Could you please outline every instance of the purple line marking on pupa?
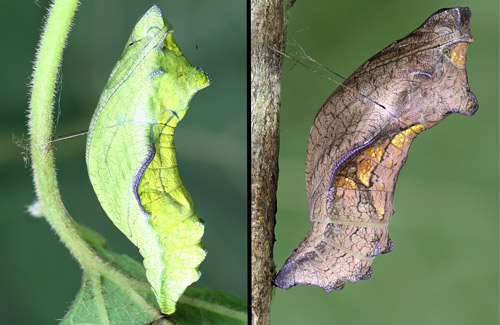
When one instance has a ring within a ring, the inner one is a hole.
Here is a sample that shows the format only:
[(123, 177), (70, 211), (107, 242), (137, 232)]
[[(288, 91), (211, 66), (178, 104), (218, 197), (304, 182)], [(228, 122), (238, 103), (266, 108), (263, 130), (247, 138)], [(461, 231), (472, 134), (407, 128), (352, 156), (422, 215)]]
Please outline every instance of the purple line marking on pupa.
[(142, 212), (145, 213), (148, 217), (152, 216), (147, 212), (146, 212), (141, 203), (138, 193), (138, 186), (141, 179), (145, 171), (154, 158), (156, 152), (155, 148), (151, 142), (150, 145), (150, 152), (144, 163), (143, 163), (141, 167), (134, 178), (132, 188), (133, 186), (133, 192), (136, 199)]
[(376, 141), (375, 137), (369, 141), (361, 146), (350, 151), (339, 160), (335, 165), (332, 170), (330, 178), (328, 195), (328, 199), (329, 201), (327, 206), (327, 210), (329, 208), (329, 202), (332, 202), (334, 198), (333, 194), (335, 187), (334, 189), (333, 183), (335, 175), (340, 166), (346, 162), (346, 161), (356, 153), (367, 147)]

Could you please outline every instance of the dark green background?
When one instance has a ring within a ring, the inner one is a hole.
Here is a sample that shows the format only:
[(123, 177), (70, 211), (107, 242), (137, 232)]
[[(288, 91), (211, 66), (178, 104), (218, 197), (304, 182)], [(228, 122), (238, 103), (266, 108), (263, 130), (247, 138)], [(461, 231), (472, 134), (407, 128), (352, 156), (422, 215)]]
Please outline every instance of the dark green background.
[[(290, 11), (290, 20), (287, 33), (289, 42), (287, 52), (296, 56), (300, 53), (291, 43), (295, 40), (315, 59), (346, 77), (367, 59), (395, 40), (406, 36), (439, 8), (469, 6), (472, 12), (471, 30), (475, 41), (469, 46), (467, 66), (470, 87), (479, 100), (479, 111), (471, 117), (454, 114), (434, 128), (419, 135), (411, 148), (409, 158), (400, 175), (395, 197), (395, 212), (388, 230), (395, 246), (393, 253), (375, 258), (371, 280), (346, 285), (343, 291), (326, 293), (321, 288), (300, 286), (286, 291), (276, 288), (272, 304), (272, 324), (498, 324), (498, 280), (499, 252), (498, 229), (499, 83), (498, 79), (499, 15), (498, 1), (310, 1), (298, 0)], [(304, 171), (306, 143), (316, 112), (337, 85), (303, 68), (285, 64), (282, 93), (280, 166), (275, 254), (277, 270), (307, 233), (310, 227), (304, 185)]]
[[(246, 148), (247, 84), (246, 5), (244, 1), (149, 1), (83, 1), (76, 15), (63, 60), (62, 76), (56, 101), (60, 116), (57, 124), (56, 136), (87, 129), (100, 94), (114, 66), (137, 19), (155, 2), (175, 28), (174, 37), (188, 60), (211, 74), (214, 83), (194, 97), (189, 111), (176, 132), (176, 144), (181, 175), (194, 200), (198, 214), (205, 220), (206, 230), (203, 241), (209, 253), (201, 266), (202, 276), (197, 285), (225, 291), (247, 298), (247, 152)], [(22, 149), (12, 144), (12, 135), (26, 139), (26, 114), (28, 98), (28, 84), (40, 31), (48, 1), (12, 1), (4, 4), (0, 16), (2, 34), (1, 57), (1, 78), (2, 108), (0, 122), (1, 167), (0, 270), (0, 312), (3, 324), (53, 324), (64, 316), (80, 287), (82, 271), (44, 219), (36, 219), (26, 214), (26, 208), (34, 199), (30, 168), (23, 162)], [(141, 260), (136, 248), (113, 226), (100, 207), (88, 180), (84, 157), (86, 136), (56, 143), (56, 162), (62, 197), (70, 214), (78, 221), (103, 235), (112, 249)]]

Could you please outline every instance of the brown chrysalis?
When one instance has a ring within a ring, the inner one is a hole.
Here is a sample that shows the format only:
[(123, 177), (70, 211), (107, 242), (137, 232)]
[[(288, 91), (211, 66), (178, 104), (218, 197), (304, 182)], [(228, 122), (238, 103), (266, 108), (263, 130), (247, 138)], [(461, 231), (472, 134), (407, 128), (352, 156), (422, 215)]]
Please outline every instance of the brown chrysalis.
[(312, 225), (308, 235), (293, 252), (275, 278), (276, 286), (286, 289), (296, 285), (318, 285), (326, 291), (341, 290), (346, 282), (355, 282), (371, 277), (371, 262), (378, 254), (391, 252), (393, 246), (388, 234), (387, 226), (393, 213), (393, 193), (399, 172), (406, 161), (410, 145), (417, 134), (436, 125), (448, 115), (454, 113), (473, 115), (478, 107), (477, 100), (469, 88), (465, 66), (467, 45), (473, 41), (470, 31), (470, 8), (442, 9), (434, 13), (417, 29), (402, 39), (394, 42), (364, 63), (334, 91), (317, 113), (308, 141), (306, 164), (306, 187), (309, 215)]

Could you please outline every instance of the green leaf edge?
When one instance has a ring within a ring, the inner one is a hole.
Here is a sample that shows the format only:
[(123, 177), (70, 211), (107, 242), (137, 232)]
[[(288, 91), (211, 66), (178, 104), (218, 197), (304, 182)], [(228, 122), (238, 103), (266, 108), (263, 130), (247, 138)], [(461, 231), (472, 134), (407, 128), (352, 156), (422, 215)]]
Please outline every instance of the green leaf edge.
[[(146, 321), (160, 321), (166, 324), (191, 324), (193, 320), (196, 321), (196, 315), (192, 314), (193, 309), (198, 311), (200, 315), (208, 313), (218, 320), (207, 324), (217, 323), (234, 324), (246, 324), (248, 320), (247, 307), (247, 301), (231, 294), (205, 288), (189, 286), (178, 302), (179, 307), (176, 313), (168, 316), (159, 314), (157, 303), (155, 298), (146, 279), (144, 267), (138, 262), (125, 255), (116, 253), (99, 244), (93, 246), (103, 259), (107, 261), (112, 268), (119, 269), (121, 274), (127, 274), (128, 283), (122, 278), (107, 278), (102, 273), (85, 270), (82, 285), (73, 305), (64, 318), (63, 324), (73, 324), (70, 320), (74, 315), (73, 311), (76, 304), (87, 296), (86, 288), (92, 290), (101, 285), (101, 280), (107, 280), (114, 283), (138, 305), (146, 306), (145, 311), (152, 312), (151, 306), (158, 314), (150, 313), (151, 317)], [(101, 316), (101, 323), (108, 323), (109, 319), (104, 299), (94, 293), (96, 297)], [(85, 240), (93, 240), (100, 236), (85, 227), (82, 236)], [(92, 280), (92, 285), (87, 284)]]

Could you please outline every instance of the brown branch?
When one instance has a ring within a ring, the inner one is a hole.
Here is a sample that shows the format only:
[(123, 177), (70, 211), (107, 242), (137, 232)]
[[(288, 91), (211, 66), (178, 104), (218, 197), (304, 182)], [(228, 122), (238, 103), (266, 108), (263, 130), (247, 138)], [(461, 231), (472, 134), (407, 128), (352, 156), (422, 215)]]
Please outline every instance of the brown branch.
[(276, 205), (276, 195), (278, 176), (279, 128), (279, 114), (281, 86), (282, 56), (273, 49), (285, 52), (285, 42), (286, 20), (284, 16), (285, 8), (282, 0), (251, 0), (251, 7), (251, 244), (251, 300), (252, 324), (270, 324), (270, 308), (272, 289), (272, 281), (275, 273), (273, 258), (274, 232)]

